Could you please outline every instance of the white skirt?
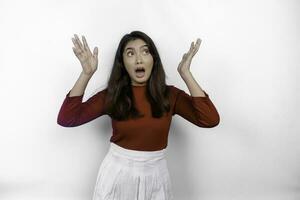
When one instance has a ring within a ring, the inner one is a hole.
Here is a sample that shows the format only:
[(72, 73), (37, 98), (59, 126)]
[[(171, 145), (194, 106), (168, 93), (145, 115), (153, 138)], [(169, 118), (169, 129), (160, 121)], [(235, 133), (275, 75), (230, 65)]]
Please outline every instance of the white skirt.
[(157, 151), (141, 151), (126, 149), (111, 142), (109, 150), (102, 162), (100, 166), (94, 191), (93, 200), (173, 200), (171, 181), (169, 174), (165, 157), (165, 149)]

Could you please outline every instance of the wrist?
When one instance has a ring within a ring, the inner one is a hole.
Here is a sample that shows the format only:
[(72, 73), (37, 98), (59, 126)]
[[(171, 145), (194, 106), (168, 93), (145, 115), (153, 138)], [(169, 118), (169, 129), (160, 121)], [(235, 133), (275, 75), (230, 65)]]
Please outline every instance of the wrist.
[(192, 75), (190, 71), (182, 71), (184, 72), (180, 72), (180, 75), (182, 78), (186, 78)]
[(81, 74), (82, 77), (89, 79), (93, 76), (94, 73), (87, 74), (82, 71)]

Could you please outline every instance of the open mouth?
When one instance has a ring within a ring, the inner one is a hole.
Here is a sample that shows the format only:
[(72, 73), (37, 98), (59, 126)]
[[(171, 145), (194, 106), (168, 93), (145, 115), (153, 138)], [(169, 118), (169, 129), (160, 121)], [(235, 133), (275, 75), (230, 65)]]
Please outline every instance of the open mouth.
[(137, 77), (140, 78), (144, 77), (145, 73), (145, 69), (141, 67), (140, 67), (136, 69), (135, 72)]

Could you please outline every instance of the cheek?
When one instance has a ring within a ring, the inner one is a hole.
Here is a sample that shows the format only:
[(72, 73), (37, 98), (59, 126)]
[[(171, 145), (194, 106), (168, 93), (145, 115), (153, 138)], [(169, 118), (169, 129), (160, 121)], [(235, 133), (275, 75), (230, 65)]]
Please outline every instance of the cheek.
[(153, 58), (154, 57), (150, 56), (146, 58), (145, 61), (150, 64), (153, 64)]
[(134, 66), (134, 59), (126, 58), (128, 59), (125, 59), (123, 60), (124, 64), (127, 68), (129, 68), (133, 66)]

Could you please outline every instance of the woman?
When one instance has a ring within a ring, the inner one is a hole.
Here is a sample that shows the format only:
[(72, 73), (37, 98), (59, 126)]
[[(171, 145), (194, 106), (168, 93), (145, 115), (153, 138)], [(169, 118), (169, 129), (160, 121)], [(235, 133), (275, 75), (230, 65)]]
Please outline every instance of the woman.
[(157, 50), (151, 38), (141, 31), (134, 31), (129, 34), (124, 35), (119, 44), (107, 87), (89, 98), (86, 102), (81, 102), (88, 82), (97, 69), (98, 63), (98, 47), (91, 52), (84, 35), (81, 42), (77, 35), (72, 39), (74, 44), (73, 50), (82, 65), (82, 73), (72, 89), (68, 92), (58, 114), (57, 123), (62, 126), (69, 127), (79, 126), (106, 114), (111, 117), (113, 131), (110, 141), (110, 147), (108, 152), (101, 164), (97, 178), (94, 193), (93, 200), (159, 200), (173, 200), (173, 193), (165, 155), (170, 124), (173, 115), (177, 114), (199, 127), (209, 128), (219, 125), (219, 115), (214, 105), (206, 92), (202, 90), (192, 76), (190, 69), (191, 60), (199, 48), (201, 40), (199, 38), (196, 44), (192, 43), (189, 51), (183, 57), (177, 69), (190, 91), (191, 96), (174, 86), (165, 84), (165, 73)]

